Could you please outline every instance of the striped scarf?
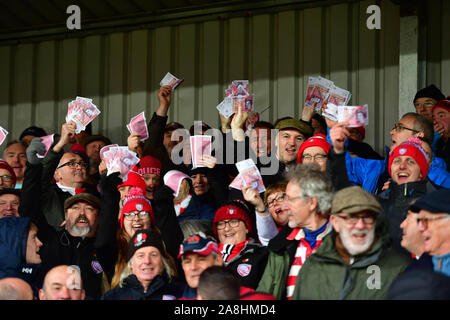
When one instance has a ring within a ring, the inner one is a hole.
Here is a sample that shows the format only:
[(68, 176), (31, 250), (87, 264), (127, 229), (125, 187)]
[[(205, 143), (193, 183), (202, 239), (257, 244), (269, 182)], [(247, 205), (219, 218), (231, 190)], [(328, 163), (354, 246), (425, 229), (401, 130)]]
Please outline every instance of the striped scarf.
[(293, 262), (289, 271), (286, 283), (286, 295), (288, 300), (291, 300), (293, 294), (296, 281), (300, 270), (305, 261), (322, 243), (322, 239), (331, 231), (332, 227), (328, 220), (324, 226), (323, 226), (312, 233), (316, 233), (315, 242), (315, 246), (311, 247), (310, 243), (306, 239), (305, 232), (303, 228), (294, 228), (287, 238), (289, 240), (295, 240), (300, 241), (298, 245)]
[(219, 244), (219, 249), (220, 251), (225, 265), (242, 251), (250, 240), (246, 240), (236, 245), (230, 244)]

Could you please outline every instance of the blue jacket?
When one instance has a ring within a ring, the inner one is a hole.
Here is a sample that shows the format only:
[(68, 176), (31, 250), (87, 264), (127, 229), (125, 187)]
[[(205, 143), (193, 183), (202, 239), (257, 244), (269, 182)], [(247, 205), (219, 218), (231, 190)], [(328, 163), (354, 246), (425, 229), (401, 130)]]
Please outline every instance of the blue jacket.
[(40, 265), (26, 263), (26, 258), (27, 242), (31, 219), (23, 217), (8, 217), (0, 219), (0, 279), (10, 277), (15, 277), (20, 278), (29, 283), (34, 290), (36, 290), (36, 277), (37, 271)]
[[(375, 194), (379, 178), (384, 172), (388, 170), (388, 157), (383, 160), (367, 159), (356, 157), (351, 157), (347, 151), (346, 156), (346, 167), (349, 181), (354, 185), (358, 185), (370, 192)], [(434, 185), (440, 187), (450, 189), (450, 174), (447, 170), (445, 161), (442, 159), (434, 156), (427, 176)], [(385, 145), (385, 154), (389, 156), (390, 149)], [(331, 145), (331, 141), (329, 137), (329, 127), (328, 129), (327, 140)]]

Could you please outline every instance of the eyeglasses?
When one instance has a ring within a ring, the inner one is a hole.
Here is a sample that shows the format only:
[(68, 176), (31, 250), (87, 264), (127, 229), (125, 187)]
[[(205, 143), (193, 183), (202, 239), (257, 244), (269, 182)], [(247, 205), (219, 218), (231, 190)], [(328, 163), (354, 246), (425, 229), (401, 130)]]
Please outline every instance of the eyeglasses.
[(240, 219), (232, 219), (228, 220), (223, 220), (216, 223), (216, 226), (217, 230), (221, 230), (225, 228), (226, 224), (230, 224), (228, 225), (232, 228), (236, 228), (239, 225)]
[(392, 130), (395, 130), (397, 132), (401, 132), (403, 130), (407, 130), (417, 133), (421, 132), (419, 131), (414, 129), (408, 128), (402, 125), (397, 123), (398, 124), (395, 124)]
[(426, 228), (428, 227), (428, 222), (431, 221), (443, 219), (449, 218), (450, 216), (449, 214), (445, 214), (447, 215), (436, 216), (426, 217), (418, 217), (417, 219), (417, 224), (422, 223), (425, 229)]
[(318, 154), (313, 156), (309, 155), (303, 155), (301, 156), (303, 160), (311, 161), (313, 159), (314, 159), (313, 161), (317, 161), (319, 162), (324, 161), (327, 157), (327, 155), (325, 154)]
[(281, 195), (275, 198), (270, 202), (267, 203), (267, 205), (269, 208), (275, 205), (275, 203), (280, 203), (284, 201), (285, 199), (286, 195), (287, 194), (283, 193)]
[(136, 212), (130, 212), (124, 213), (124, 219), (129, 220), (133, 220), (136, 216), (140, 219), (142, 219), (149, 216), (149, 212), (143, 211), (137, 212), (139, 211), (134, 211)]
[(10, 182), (13, 180), (13, 177), (9, 175), (2, 175), (4, 176), (0, 176), (1, 179), (5, 181)]
[(78, 164), (81, 168), (85, 169), (87, 168), (87, 164), (83, 161), (76, 162), (74, 159), (63, 164), (56, 168), (59, 169), (65, 166), (68, 166), (73, 169), (74, 167), (75, 169)]
[(353, 216), (349, 216), (335, 215), (345, 220), (347, 224), (351, 225), (355, 225), (361, 218), (364, 224), (372, 225), (375, 221), (375, 215), (361, 215), (357, 216), (351, 215)]

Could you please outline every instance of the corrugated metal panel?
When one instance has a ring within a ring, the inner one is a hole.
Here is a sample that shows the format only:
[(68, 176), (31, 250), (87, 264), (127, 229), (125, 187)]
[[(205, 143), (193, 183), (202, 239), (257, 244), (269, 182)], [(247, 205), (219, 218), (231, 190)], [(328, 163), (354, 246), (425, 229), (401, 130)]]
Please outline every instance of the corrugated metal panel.
[[(51, 132), (59, 131), (65, 116), (68, 102), (78, 95), (92, 98), (103, 112), (93, 123), (93, 132), (105, 134), (117, 143), (125, 144), (128, 133), (125, 124), (136, 114), (145, 109), (148, 120), (156, 108), (159, 83), (167, 70), (186, 80), (174, 93), (168, 119), (190, 126), (194, 120), (202, 119), (214, 127), (219, 124), (216, 106), (222, 99), (224, 90), (233, 79), (250, 79), (250, 92), (255, 93), (256, 111), (271, 105), (271, 109), (263, 114), (262, 119), (270, 121), (288, 115), (300, 117), (309, 76), (321, 75), (352, 92), (352, 104), (369, 103), (370, 117), (366, 141), (381, 151), (385, 141), (389, 141), (389, 131), (397, 117), (399, 8), (389, 0), (379, 1), (382, 14), (382, 29), (378, 31), (366, 29), (366, 9), (374, 1), (365, 1), (218, 20), (86, 37), (0, 47), (0, 124), (10, 132), (8, 140), (16, 139), (23, 129), (33, 123)], [(447, 75), (442, 72), (443, 82), (450, 83)]]

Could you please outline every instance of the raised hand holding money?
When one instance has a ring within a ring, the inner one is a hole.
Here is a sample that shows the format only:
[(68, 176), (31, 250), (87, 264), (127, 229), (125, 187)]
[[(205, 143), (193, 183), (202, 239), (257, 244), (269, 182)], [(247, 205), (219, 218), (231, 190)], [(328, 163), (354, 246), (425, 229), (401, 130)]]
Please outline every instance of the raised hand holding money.
[(170, 87), (172, 91), (176, 89), (180, 84), (184, 82), (184, 79), (179, 79), (177, 78), (169, 72), (168, 72), (161, 81), (160, 84), (160, 86), (170, 86)]

